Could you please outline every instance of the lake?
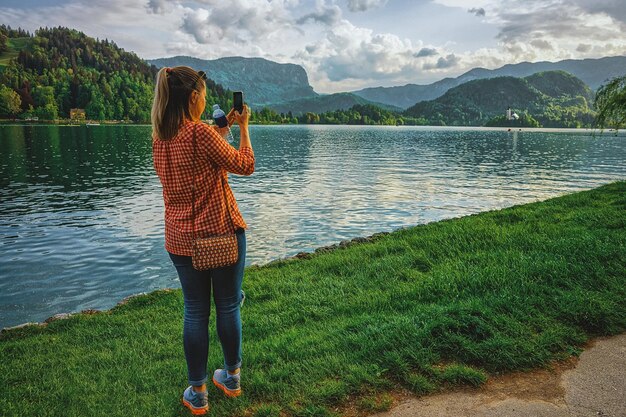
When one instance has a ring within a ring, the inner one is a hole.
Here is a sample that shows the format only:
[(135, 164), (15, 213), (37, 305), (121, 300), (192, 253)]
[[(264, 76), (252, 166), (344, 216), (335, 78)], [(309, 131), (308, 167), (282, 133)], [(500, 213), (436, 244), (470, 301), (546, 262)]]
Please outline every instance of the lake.
[[(557, 131), (521, 131), (401, 127), (297, 126), (251, 126), (251, 135), (256, 157), (256, 172), (250, 177), (230, 175), (230, 183), (249, 228), (247, 264), (259, 264), (358, 236), (544, 199), (626, 178), (626, 137), (585, 132)], [(30, 321), (41, 321), (56, 313), (109, 308), (126, 296), (165, 287), (179, 287), (177, 275), (163, 247), (163, 206), (160, 184), (152, 167), (150, 126), (34, 126), (0, 125), (0, 328)]]

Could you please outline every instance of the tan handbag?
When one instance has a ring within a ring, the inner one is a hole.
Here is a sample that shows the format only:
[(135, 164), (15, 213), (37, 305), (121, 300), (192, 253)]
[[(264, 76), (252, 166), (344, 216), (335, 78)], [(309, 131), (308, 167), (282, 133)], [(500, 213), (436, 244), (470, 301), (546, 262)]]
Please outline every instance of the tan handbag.
[[(194, 178), (192, 186), (192, 217), (193, 225), (192, 229), (193, 249), (192, 262), (194, 269), (201, 271), (216, 268), (233, 265), (238, 261), (238, 246), (237, 235), (233, 233), (202, 238), (196, 238), (195, 231), (195, 169), (196, 147), (196, 127), (194, 124), (193, 139), (193, 156)], [(226, 207), (231, 225), (234, 231), (234, 225), (227, 203)], [(222, 180), (222, 187), (226, 198), (225, 186)]]

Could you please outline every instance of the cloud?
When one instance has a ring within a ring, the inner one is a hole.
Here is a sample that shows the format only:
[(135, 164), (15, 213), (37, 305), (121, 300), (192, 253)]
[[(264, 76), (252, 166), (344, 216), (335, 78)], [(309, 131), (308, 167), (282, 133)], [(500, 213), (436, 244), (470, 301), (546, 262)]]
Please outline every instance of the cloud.
[(583, 38), (599, 40), (608, 40), (613, 30), (608, 30), (601, 25), (597, 16), (581, 14), (579, 10), (573, 10), (565, 8), (543, 7), (536, 11), (530, 12), (519, 12), (509, 11), (501, 13), (500, 17), (504, 23), (497, 37), (506, 42), (521, 40), (529, 40), (535, 37), (569, 39)]
[(416, 53), (413, 56), (417, 58), (434, 56), (438, 55), (437, 49), (433, 48), (429, 48), (425, 47), (421, 49)]
[(149, 0), (145, 6), (149, 13), (159, 14), (163, 14), (171, 9), (172, 3), (165, 0)]
[(571, 0), (567, 3), (577, 6), (588, 13), (595, 14), (604, 14), (614, 19), (623, 23), (626, 23), (626, 5), (623, 0)]
[(368, 82), (384, 82), (388, 84), (390, 80), (398, 79), (405, 80), (414, 80), (417, 74), (421, 73), (421, 63), (415, 60), (415, 50), (420, 50), (421, 44), (414, 45), (409, 39), (402, 39), (396, 35), (387, 33), (376, 33), (370, 29), (356, 26), (346, 20), (342, 20), (333, 27), (327, 30), (325, 39), (309, 45), (294, 57), (301, 62), (306, 63), (311, 78), (320, 85), (362, 85)]
[(203, 0), (210, 8), (187, 8), (180, 29), (194, 38), (200, 44), (215, 44), (222, 41), (232, 42), (236, 44), (249, 44), (266, 41), (271, 35), (278, 34), (284, 37), (286, 31), (295, 29), (287, 7), (292, 2), (288, 0), (233, 0), (227, 1)]
[(473, 14), (476, 16), (480, 17), (484, 17), (486, 14), (485, 9), (481, 7), (482, 8), (474, 8), (468, 9), (468, 12)]
[(445, 57), (441, 57), (434, 63), (426, 63), (422, 66), (424, 70), (436, 70), (447, 69), (455, 67), (459, 64), (460, 60), (461, 59), (454, 54), (449, 54)]
[(298, 24), (304, 24), (310, 21), (315, 22), (321, 23), (329, 26), (333, 26), (339, 22), (342, 16), (341, 10), (338, 6), (333, 4), (329, 5), (323, 4), (318, 4), (316, 11), (312, 12), (301, 17), (295, 22)]
[(536, 39), (532, 41), (529, 44), (538, 49), (545, 50), (552, 50), (554, 49), (551, 43), (545, 40), (540, 39)]
[(347, 3), (349, 10), (353, 12), (365, 11), (374, 8), (380, 7), (386, 5), (388, 0), (348, 0)]
[[(480, 66), (485, 66), (484, 62), (512, 63), (524, 61), (575, 59), (626, 54), (626, 8), (623, 0), (526, 0), (522, 5), (516, 0), (474, 0), (480, 2), (474, 9), (482, 8), (490, 12), (484, 16), (484, 23), (497, 29), (496, 46), (458, 53), (465, 65), (476, 63)], [(438, 3), (453, 7), (462, 7), (463, 2), (455, 0), (434, 0)]]

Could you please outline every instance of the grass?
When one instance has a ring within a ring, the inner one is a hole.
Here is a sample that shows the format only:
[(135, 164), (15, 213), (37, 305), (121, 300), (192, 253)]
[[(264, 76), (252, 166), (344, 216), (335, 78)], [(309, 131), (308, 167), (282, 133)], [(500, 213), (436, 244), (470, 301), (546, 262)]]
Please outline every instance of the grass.
[[(400, 386), (421, 395), (460, 384), (475, 386), (484, 382), (489, 374), (537, 368), (580, 351), (580, 345), (592, 336), (616, 334), (626, 330), (626, 182), (617, 182), (599, 188), (540, 202), (404, 229), (359, 244), (302, 259), (285, 260), (247, 269), (244, 283), (247, 299), (242, 311), (244, 336), (243, 397), (228, 400), (210, 387), (211, 416), (333, 416), (350, 399), (356, 399), (363, 414), (390, 407), (390, 394)], [(3, 415), (73, 416), (186, 415), (178, 401), (187, 381), (181, 338), (183, 309), (181, 291), (158, 291), (135, 299), (110, 311), (93, 315), (77, 315), (42, 327), (32, 326), (0, 334), (0, 409)], [(209, 370), (222, 364), (221, 351), (212, 325)]]
[(28, 37), (24, 37), (20, 38), (8, 38), (7, 43), (9, 50), (0, 54), (0, 67), (4, 67), (9, 64), (10, 60), (18, 56), (19, 52), (29, 47), (32, 42), (32, 38)]

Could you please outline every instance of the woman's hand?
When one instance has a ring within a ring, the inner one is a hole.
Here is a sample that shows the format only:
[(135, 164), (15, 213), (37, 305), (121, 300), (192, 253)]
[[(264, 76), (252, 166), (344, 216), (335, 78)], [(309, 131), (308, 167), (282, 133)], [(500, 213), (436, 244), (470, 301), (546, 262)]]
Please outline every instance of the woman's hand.
[(226, 139), (229, 132), (229, 129), (230, 128), (226, 127), (221, 128), (216, 125), (213, 125), (214, 129), (225, 139)]
[(233, 118), (236, 123), (241, 127), (239, 128), (247, 127), (248, 125), (250, 115), (250, 111), (249, 107), (245, 104), (244, 104), (242, 113), (237, 112), (233, 109), (229, 114), (233, 113)]

